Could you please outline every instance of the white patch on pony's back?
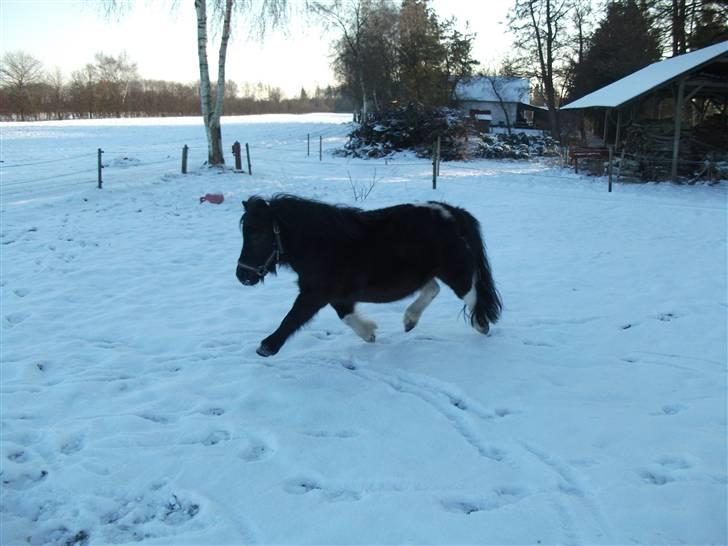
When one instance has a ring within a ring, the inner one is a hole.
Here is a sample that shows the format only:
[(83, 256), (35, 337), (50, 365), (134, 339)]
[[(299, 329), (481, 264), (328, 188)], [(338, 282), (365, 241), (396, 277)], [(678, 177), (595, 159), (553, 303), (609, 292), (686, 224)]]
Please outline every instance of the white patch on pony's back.
[(451, 212), (446, 208), (442, 205), (438, 203), (417, 203), (413, 205), (415, 206), (427, 208), (439, 212), (442, 217), (447, 220), (453, 220), (453, 216)]

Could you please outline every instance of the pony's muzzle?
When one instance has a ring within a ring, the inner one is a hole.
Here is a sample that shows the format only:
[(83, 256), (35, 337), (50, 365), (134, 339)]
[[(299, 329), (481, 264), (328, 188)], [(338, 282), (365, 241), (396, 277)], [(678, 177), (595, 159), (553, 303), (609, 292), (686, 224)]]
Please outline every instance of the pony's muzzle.
[(256, 284), (260, 281), (260, 276), (254, 272), (240, 267), (236, 268), (236, 276), (240, 283), (246, 286), (252, 286)]

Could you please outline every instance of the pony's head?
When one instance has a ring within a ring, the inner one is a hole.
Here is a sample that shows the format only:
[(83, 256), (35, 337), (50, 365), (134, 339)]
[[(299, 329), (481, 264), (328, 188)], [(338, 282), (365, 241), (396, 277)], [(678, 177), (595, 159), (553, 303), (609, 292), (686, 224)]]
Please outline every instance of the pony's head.
[(280, 239), (278, 223), (274, 220), (269, 203), (260, 197), (254, 196), (243, 202), (244, 213), (239, 221), (243, 238), (243, 244), (240, 256), (237, 264), (236, 275), (239, 281), (246, 286), (252, 286), (263, 280), (266, 274), (270, 272), (275, 273), (277, 264), (282, 250)]

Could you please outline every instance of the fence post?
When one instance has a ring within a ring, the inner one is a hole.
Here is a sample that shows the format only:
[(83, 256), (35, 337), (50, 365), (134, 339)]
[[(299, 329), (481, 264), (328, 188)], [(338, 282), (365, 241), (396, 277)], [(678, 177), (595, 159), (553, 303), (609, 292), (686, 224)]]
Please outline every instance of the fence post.
[(234, 156), (235, 160), (235, 172), (242, 172), (241, 153), (241, 144), (236, 140), (232, 146), (232, 152)]
[(608, 146), (609, 153), (608, 176), (608, 192), (612, 192), (612, 185), (613, 163), (613, 154), (614, 148), (612, 144)]
[(247, 143), (245, 144), (246, 150), (246, 155), (247, 159), (248, 171), (249, 175), (252, 175), (251, 161), (250, 157), (249, 144)]
[(432, 190), (436, 189), (437, 185), (437, 144), (433, 142), (432, 164), (433, 168), (432, 181)]
[(184, 145), (182, 151), (182, 157), (181, 170), (182, 174), (187, 174), (187, 167), (188, 153), (189, 147), (186, 145)]
[(310, 134), (311, 133), (307, 134), (307, 157), (311, 156), (310, 155)]
[(320, 134), (320, 139), (319, 154), (319, 158), (321, 162), (322, 160), (322, 137)]
[(441, 150), (441, 138), (442, 137), (438, 136), (437, 141), (437, 176), (440, 176)]
[(98, 147), (98, 159), (97, 163), (98, 167), (98, 189), (102, 189), (102, 167), (103, 169), (102, 160), (102, 154), (104, 153), (102, 149)]

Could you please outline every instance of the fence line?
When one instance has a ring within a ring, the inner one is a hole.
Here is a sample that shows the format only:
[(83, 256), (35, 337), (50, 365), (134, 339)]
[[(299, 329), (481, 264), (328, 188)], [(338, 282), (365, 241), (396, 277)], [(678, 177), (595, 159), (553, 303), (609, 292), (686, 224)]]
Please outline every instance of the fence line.
[[(423, 180), (427, 179), (431, 158), (397, 160), (386, 158), (371, 164), (364, 158), (345, 157), (340, 160), (320, 160), (313, 154), (307, 156), (307, 147), (311, 137), (319, 137), (320, 143), (326, 140), (343, 140), (342, 126), (324, 127), (319, 131), (303, 130), (290, 132), (284, 135), (273, 132), (255, 133), (255, 141), (250, 142), (249, 150), (252, 163), (262, 159), (265, 164), (256, 163), (256, 174), (270, 175), (281, 171), (277, 166), (297, 169), (296, 175), (305, 175), (305, 167), (319, 166), (346, 169), (363, 167), (379, 169), (380, 177), (383, 172), (387, 178), (400, 176), (398, 169), (421, 168)], [(94, 168), (96, 153), (90, 152), (81, 154), (44, 160), (10, 164), (0, 163), (0, 171), (3, 179), (0, 187), (5, 195), (13, 195), (23, 191), (42, 191), (67, 188), (93, 183)], [(116, 175), (122, 171), (141, 169), (167, 164), (171, 165), (179, 162), (182, 152), (182, 146), (172, 147), (180, 141), (174, 141), (143, 147), (129, 147), (117, 146), (104, 152), (102, 164), (106, 173)], [(28, 168), (74, 160), (88, 160), (88, 169), (56, 173), (38, 178), (30, 177), (25, 172), (23, 180), (4, 180), (8, 178), (5, 170), (22, 167)], [(442, 165), (442, 176), (467, 171), (488, 175), (488, 165), (472, 165), (465, 162), (447, 162)], [(193, 139), (194, 147), (186, 146), (189, 160), (202, 164), (207, 160), (207, 145)], [(542, 170), (516, 170), (498, 171), (502, 174), (525, 174), (539, 178), (563, 178), (563, 175), (547, 173)], [(623, 154), (623, 158), (670, 164), (672, 159), (657, 156), (650, 156), (635, 154)], [(706, 165), (705, 161), (680, 160), (682, 164)], [(133, 160), (140, 156), (141, 159), (127, 163), (120, 162), (119, 157)], [(83, 176), (85, 180), (70, 182), (67, 178)], [(40, 183), (58, 180), (57, 184), (51, 186)], [(245, 130), (239, 127), (238, 136), (244, 136)], [(245, 138), (237, 138), (243, 143)], [(228, 147), (226, 158), (230, 152)]]

